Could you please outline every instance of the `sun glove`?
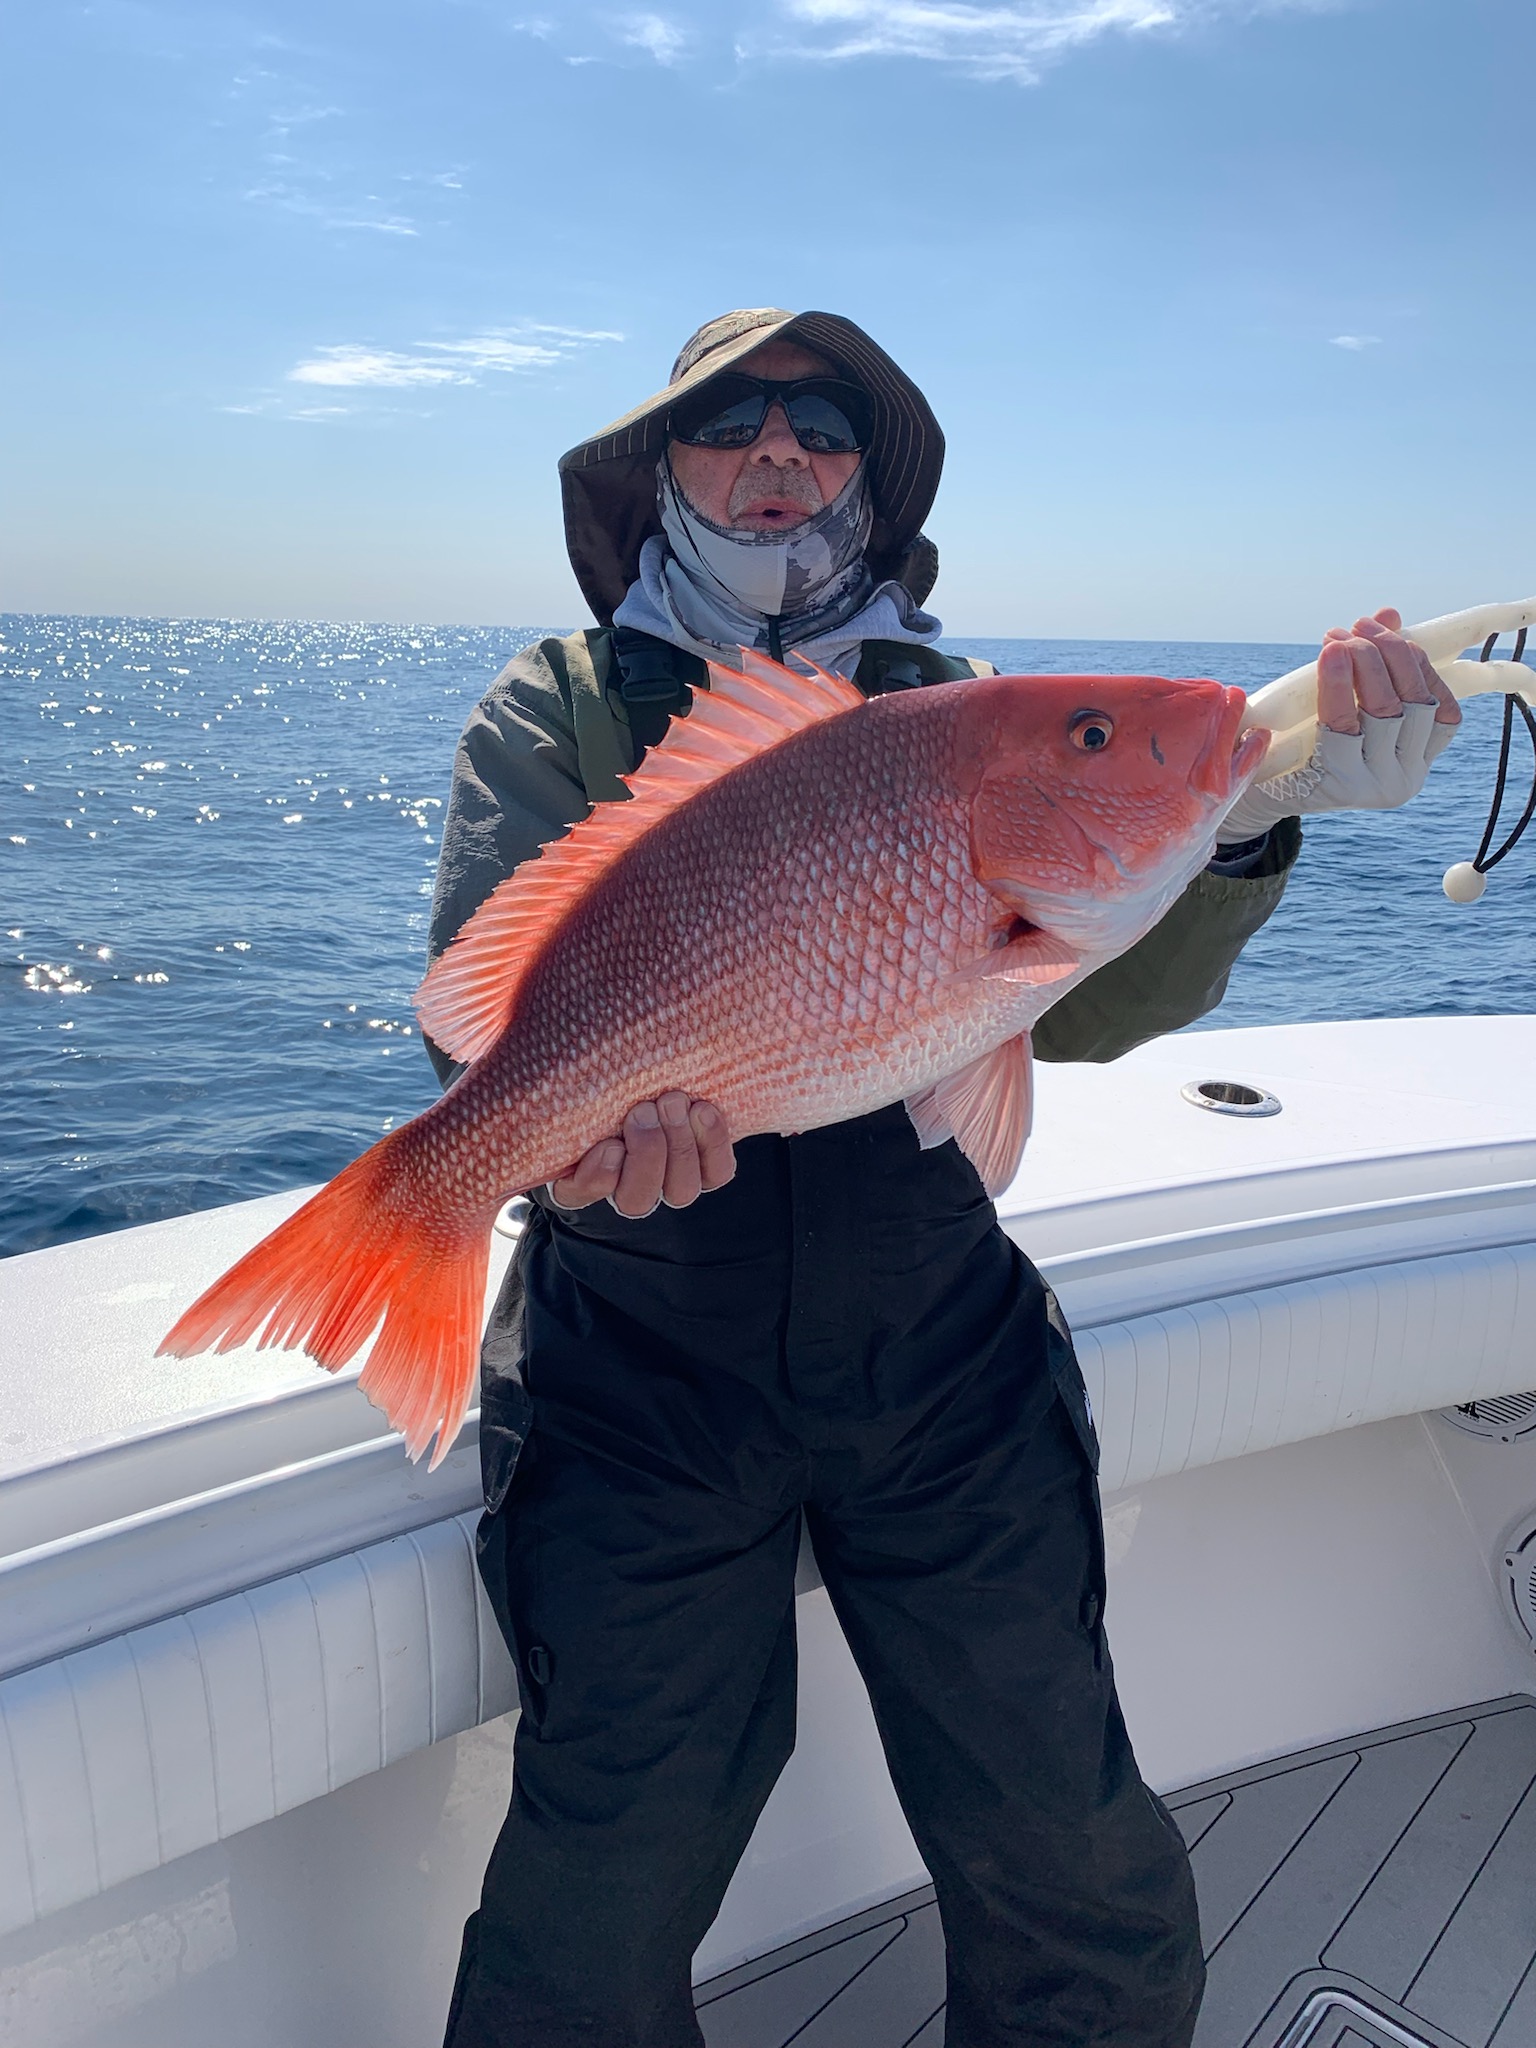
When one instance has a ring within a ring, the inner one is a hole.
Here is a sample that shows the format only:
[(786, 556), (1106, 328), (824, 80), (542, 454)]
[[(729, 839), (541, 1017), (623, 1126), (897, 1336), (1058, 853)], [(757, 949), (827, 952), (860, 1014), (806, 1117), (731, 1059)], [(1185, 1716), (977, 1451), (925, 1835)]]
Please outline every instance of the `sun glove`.
[(1433, 763), (1455, 735), (1456, 725), (1436, 722), (1436, 705), (1410, 702), (1398, 717), (1380, 718), (1361, 713), (1362, 733), (1348, 734), (1320, 727), (1315, 751), (1306, 766), (1269, 781), (1256, 783), (1236, 802), (1221, 823), (1218, 846), (1256, 838), (1285, 817), (1348, 809), (1381, 810), (1397, 808), (1419, 793)]

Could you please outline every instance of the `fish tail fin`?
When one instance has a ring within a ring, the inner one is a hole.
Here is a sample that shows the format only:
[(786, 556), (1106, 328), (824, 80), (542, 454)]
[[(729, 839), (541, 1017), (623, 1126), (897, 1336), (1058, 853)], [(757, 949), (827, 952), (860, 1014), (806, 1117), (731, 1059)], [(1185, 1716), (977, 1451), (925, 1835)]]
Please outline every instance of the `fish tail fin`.
[(358, 1384), (402, 1436), (414, 1461), (436, 1435), (433, 1469), (451, 1449), (475, 1385), (493, 1212), (454, 1215), (430, 1199), (411, 1169), (414, 1148), (409, 1126), (373, 1146), (235, 1264), (186, 1310), (158, 1347), (159, 1354), (186, 1356), (212, 1349), (222, 1354), (255, 1338), (260, 1347), (297, 1347), (334, 1373), (379, 1332)]

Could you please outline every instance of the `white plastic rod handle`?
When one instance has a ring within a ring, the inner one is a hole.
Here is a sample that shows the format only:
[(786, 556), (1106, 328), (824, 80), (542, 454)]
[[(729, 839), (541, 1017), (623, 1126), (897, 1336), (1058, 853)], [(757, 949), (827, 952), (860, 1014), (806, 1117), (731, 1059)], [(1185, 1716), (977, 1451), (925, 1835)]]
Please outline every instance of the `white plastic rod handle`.
[[(1467, 648), (1486, 641), (1489, 636), (1536, 626), (1535, 597), (1523, 601), (1487, 604), (1404, 628), (1405, 635), (1420, 646), (1458, 701), (1484, 692), (1515, 693), (1536, 706), (1536, 673), (1522, 663), (1465, 661), (1456, 658)], [(1268, 727), (1273, 735), (1258, 780), (1269, 780), (1307, 765), (1316, 746), (1318, 671), (1314, 661), (1267, 684), (1249, 698), (1242, 728)]]

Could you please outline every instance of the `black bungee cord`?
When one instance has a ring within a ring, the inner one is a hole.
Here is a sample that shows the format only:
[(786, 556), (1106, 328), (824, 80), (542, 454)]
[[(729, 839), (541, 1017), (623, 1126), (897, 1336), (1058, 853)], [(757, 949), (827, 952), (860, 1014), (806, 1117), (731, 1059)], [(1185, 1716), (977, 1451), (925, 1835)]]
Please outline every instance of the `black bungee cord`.
[[(1515, 691), (1504, 694), (1502, 730), (1495, 785), (1490, 811), (1477, 854), (1471, 863), (1459, 863), (1448, 870), (1444, 879), (1445, 894), (1453, 901), (1464, 904), (1476, 901), (1484, 892), (1488, 872), (1506, 858), (1526, 832), (1536, 814), (1536, 718), (1522, 695)], [(1518, 710), (1533, 746), (1532, 788), (1519, 818), (1497, 849), (1492, 848), (1507, 790), (1515, 715)], [(1517, 633), (1511, 662), (1519, 665), (1526, 649), (1527, 629), (1522, 626)], [(1489, 663), (1500, 634), (1494, 632), (1484, 642), (1478, 660)]]
[[(1536, 814), (1536, 719), (1522, 696), (1514, 691), (1504, 695), (1502, 733), (1495, 788), (1489, 816), (1478, 852), (1472, 864), (1475, 871), (1483, 875), (1500, 863), (1521, 839)], [(1498, 849), (1490, 853), (1507, 786), (1514, 717), (1517, 709), (1531, 739), (1533, 748), (1533, 778), (1531, 790), (1520, 818)], [(1527, 641), (1527, 629), (1523, 627), (1518, 632), (1511, 660), (1517, 665), (1522, 661)], [(1489, 662), (1498, 637), (1495, 633), (1486, 640), (1479, 656), (1482, 662)]]

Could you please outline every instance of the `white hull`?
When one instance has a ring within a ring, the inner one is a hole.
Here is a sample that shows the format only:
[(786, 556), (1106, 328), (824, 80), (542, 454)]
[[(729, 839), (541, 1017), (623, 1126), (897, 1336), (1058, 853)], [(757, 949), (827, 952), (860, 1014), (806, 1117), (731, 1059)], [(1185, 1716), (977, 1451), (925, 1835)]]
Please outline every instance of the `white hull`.
[[(13, 1374), (0, 1406), (0, 1755), (0, 2042), (167, 2048), (416, 2048), (439, 2037), (463, 1919), (506, 1802), (511, 1672), (473, 1586), (473, 1446), (459, 1448), (429, 1482), (357, 1397), (280, 1354), (150, 1364), (154, 1339), (207, 1279), (299, 1199), (287, 1196), (9, 1261), (0, 1273)], [(1195, 1034), (1150, 1047), (1111, 1068), (1042, 1072), (1036, 1139), (1002, 1213), (1055, 1283), (1073, 1323), (1104, 1441), (1110, 1633), (1128, 1720), (1146, 1776), (1164, 1790), (1359, 1731), (1536, 1688), (1497, 1566), (1505, 1530), (1536, 1507), (1536, 1440), (1480, 1442), (1431, 1411), (1536, 1386), (1536, 1019), (1482, 1019)], [(801, 1592), (802, 1735), (696, 1964), (704, 1978), (924, 1882), (825, 1593)], [(1273, 1089), (1282, 1114), (1248, 1122), (1191, 1109), (1178, 1084), (1211, 1075)]]

